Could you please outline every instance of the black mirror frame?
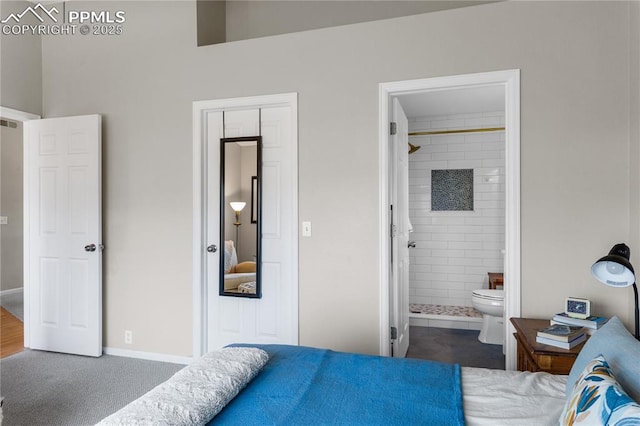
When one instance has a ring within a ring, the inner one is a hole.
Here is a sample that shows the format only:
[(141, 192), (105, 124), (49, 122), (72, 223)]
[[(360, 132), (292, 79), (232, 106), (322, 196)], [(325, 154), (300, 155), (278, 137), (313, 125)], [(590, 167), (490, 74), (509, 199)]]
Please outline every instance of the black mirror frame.
[[(262, 211), (261, 207), (262, 201), (262, 136), (250, 136), (248, 137), (222, 138), (220, 140), (220, 235), (219, 278), (219, 296), (227, 296), (249, 298), (262, 298), (262, 293), (261, 273), (262, 225)], [(256, 233), (256, 293), (247, 293), (227, 292), (224, 287), (225, 229), (225, 211), (226, 207), (225, 190), (225, 144), (235, 142), (257, 142), (257, 183), (256, 188), (257, 194), (256, 198), (257, 202), (256, 210), (257, 214)]]

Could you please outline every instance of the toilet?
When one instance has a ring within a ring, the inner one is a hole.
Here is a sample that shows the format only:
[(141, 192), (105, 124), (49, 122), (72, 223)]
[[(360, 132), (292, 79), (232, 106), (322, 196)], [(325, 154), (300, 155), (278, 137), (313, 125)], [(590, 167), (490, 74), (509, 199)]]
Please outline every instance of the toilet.
[(472, 298), (472, 306), (483, 315), (483, 324), (478, 338), (480, 342), (488, 344), (498, 344), (502, 345), (504, 342), (504, 290), (484, 289), (478, 289), (473, 291)]

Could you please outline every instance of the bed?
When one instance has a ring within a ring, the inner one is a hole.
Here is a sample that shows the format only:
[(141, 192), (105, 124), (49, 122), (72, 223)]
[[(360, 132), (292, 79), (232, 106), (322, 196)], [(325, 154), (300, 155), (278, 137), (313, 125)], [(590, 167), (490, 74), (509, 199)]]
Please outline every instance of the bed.
[(615, 316), (586, 342), (569, 376), (472, 368), (421, 360), (401, 359), (338, 352), (322, 349), (282, 345), (235, 345), (207, 354), (147, 394), (105, 419), (100, 425), (219, 425), (268, 425), (324, 424), (343, 425), (365, 424), (488, 425), (518, 425), (584, 424), (640, 425), (640, 378), (640, 345)]
[(224, 248), (224, 291), (232, 293), (243, 293), (256, 294), (256, 263), (253, 261), (248, 261), (238, 262), (237, 254), (233, 240), (226, 240)]

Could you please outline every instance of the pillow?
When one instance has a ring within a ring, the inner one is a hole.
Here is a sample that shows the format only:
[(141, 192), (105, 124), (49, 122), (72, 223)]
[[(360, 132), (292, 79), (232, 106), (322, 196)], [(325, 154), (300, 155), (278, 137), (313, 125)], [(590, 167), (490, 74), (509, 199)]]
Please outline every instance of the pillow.
[(226, 274), (231, 272), (232, 268), (234, 268), (237, 263), (237, 256), (233, 241), (231, 240), (225, 240), (224, 255), (224, 273)]
[(634, 402), (624, 391), (615, 378), (608, 363), (603, 356), (599, 355), (589, 362), (580, 376), (577, 383), (567, 401), (560, 420), (560, 425), (640, 425), (640, 405)]
[(235, 267), (233, 272), (238, 273), (249, 273), (256, 272), (256, 263), (252, 261), (246, 261), (244, 262), (238, 263)]
[(632, 399), (640, 402), (640, 364), (638, 360), (640, 356), (640, 343), (627, 330), (619, 319), (614, 316), (588, 339), (578, 356), (572, 368), (568, 378), (566, 391), (567, 399), (572, 391), (581, 373), (589, 362), (599, 355), (604, 355), (610, 366), (615, 372), (620, 383)]

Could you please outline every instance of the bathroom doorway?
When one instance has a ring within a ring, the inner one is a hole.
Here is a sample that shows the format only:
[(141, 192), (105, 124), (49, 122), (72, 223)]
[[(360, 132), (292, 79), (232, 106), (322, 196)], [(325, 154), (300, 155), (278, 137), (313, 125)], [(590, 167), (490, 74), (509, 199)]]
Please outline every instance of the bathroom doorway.
[(476, 344), (483, 322), (483, 315), (472, 305), (472, 291), (489, 288), (489, 273), (503, 273), (505, 244), (505, 190), (504, 183), (505, 161), (505, 98), (503, 85), (451, 89), (436, 92), (416, 93), (398, 96), (409, 120), (409, 216), (413, 227), (409, 266), (409, 311), (412, 339), (407, 356), (433, 359), (477, 367), (504, 368), (501, 340), (505, 331), (502, 318), (491, 323), (501, 338), (491, 343)]
[[(457, 330), (472, 336), (476, 343), (482, 319), (471, 307), (472, 290), (488, 287), (488, 273), (505, 272), (505, 319), (520, 314), (519, 170), (519, 71), (506, 71), (381, 84), (381, 118), (390, 116), (388, 107), (396, 98), (406, 113), (409, 123), (409, 217), (413, 231), (411, 235), (409, 300), (415, 314), (410, 314), (412, 327), (411, 340), (418, 344), (423, 330), (413, 331), (414, 326)], [(508, 321), (501, 322), (505, 339), (506, 369), (515, 369), (515, 342), (511, 342)], [(417, 312), (428, 304), (445, 315), (430, 317)], [(381, 153), (387, 148), (381, 135)], [(441, 310), (446, 306), (452, 307), (454, 312)], [(436, 336), (435, 341), (448, 340), (442, 336)], [(409, 356), (413, 353), (410, 340)], [(385, 201), (393, 197), (383, 197)]]

